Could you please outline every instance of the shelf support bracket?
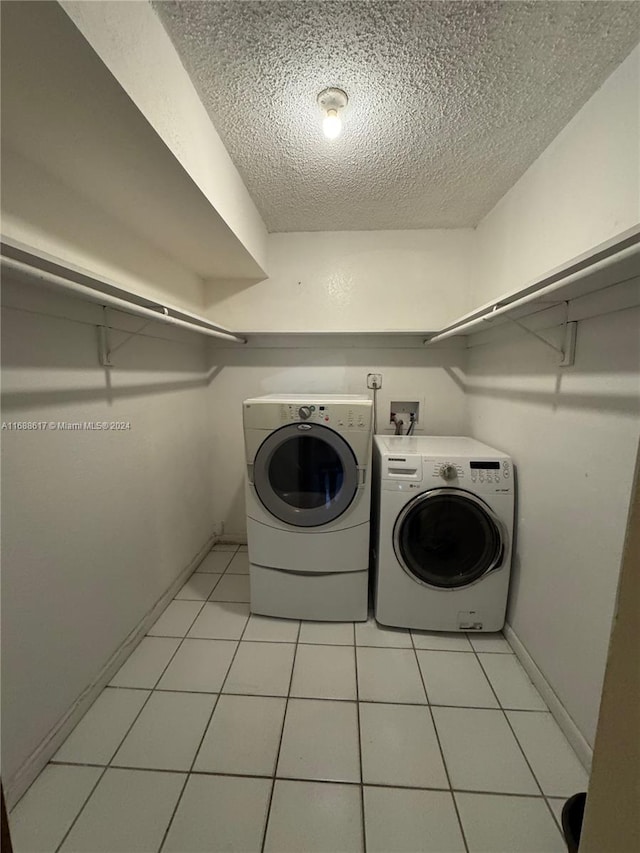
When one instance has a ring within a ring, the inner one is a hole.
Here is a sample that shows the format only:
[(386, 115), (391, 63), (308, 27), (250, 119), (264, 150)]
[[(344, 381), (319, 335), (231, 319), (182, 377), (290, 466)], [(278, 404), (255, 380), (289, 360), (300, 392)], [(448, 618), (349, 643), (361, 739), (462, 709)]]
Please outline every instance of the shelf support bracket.
[(107, 313), (107, 308), (103, 305), (103, 314), (104, 320), (103, 324), (97, 326), (98, 338), (98, 358), (99, 362), (102, 367), (112, 367), (110, 343), (110, 338)]
[[(559, 366), (573, 366), (575, 359), (575, 353), (577, 321), (568, 321), (569, 304), (566, 301), (566, 315), (563, 324), (563, 343), (560, 347), (550, 341), (530, 328), (520, 321), (507, 315), (503, 315), (505, 319), (514, 324), (533, 337), (562, 356)], [(491, 320), (490, 315), (484, 319)]]
[(147, 320), (138, 328), (134, 331), (130, 333), (119, 343), (115, 346), (111, 345), (110, 327), (108, 321), (107, 307), (103, 305), (103, 313), (104, 321), (102, 325), (97, 326), (98, 334), (98, 355), (99, 363), (104, 367), (113, 367), (112, 356), (115, 352), (126, 344), (134, 337), (142, 332), (153, 320)]
[(110, 356), (114, 353), (119, 349), (126, 344), (133, 338), (137, 335), (141, 333), (153, 320), (147, 320), (137, 329), (126, 336), (120, 343), (115, 346), (111, 347), (109, 354)]
[(577, 321), (566, 321), (564, 325), (563, 356), (559, 366), (573, 366), (575, 362), (575, 354), (577, 331)]

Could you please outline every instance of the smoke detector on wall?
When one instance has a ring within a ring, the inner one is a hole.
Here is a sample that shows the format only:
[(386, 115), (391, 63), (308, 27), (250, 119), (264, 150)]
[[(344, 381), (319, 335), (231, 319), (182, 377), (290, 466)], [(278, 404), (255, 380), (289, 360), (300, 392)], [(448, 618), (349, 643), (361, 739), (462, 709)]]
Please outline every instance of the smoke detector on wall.
[(336, 138), (340, 135), (342, 128), (342, 120), (340, 115), (341, 111), (345, 108), (348, 102), (348, 96), (343, 90), (335, 88), (327, 88), (318, 94), (317, 101), (320, 107), (325, 114), (323, 121), (323, 131), (326, 138), (332, 140)]

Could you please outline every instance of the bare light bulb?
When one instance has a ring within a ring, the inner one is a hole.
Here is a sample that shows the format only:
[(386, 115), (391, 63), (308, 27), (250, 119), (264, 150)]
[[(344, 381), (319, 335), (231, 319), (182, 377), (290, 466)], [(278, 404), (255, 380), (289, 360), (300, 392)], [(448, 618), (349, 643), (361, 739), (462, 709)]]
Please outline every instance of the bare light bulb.
[(348, 100), (348, 96), (343, 90), (335, 88), (327, 88), (318, 94), (317, 98), (317, 102), (324, 115), (322, 124), (324, 135), (327, 139), (332, 140), (336, 139), (340, 134), (342, 130), (342, 126), (341, 111), (347, 106)]
[(326, 138), (331, 140), (335, 139), (340, 135), (342, 128), (342, 121), (336, 109), (329, 109), (323, 121), (323, 131)]

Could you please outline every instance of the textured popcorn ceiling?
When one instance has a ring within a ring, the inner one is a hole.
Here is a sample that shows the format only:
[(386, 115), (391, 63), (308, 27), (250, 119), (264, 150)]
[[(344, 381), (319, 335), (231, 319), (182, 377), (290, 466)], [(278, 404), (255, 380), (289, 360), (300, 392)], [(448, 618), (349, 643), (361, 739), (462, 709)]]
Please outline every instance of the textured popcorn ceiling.
[[(276, 2), (189, 2), (154, 2), (156, 9), (270, 231), (431, 228), (473, 226), (494, 206), (640, 39), (640, 4), (633, 2), (365, 2)], [(341, 138), (333, 142), (324, 140), (316, 95), (327, 86), (339, 86), (350, 95)]]

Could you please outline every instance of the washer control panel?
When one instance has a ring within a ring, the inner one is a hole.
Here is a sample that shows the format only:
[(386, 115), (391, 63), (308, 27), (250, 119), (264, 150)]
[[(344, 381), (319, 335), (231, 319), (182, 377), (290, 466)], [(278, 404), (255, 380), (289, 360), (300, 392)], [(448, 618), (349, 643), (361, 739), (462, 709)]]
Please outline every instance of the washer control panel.
[(495, 493), (510, 493), (512, 483), (512, 463), (508, 458), (480, 459), (466, 459), (454, 458), (448, 459), (423, 457), (423, 469), (434, 486), (439, 483), (440, 485), (457, 486), (475, 491), (485, 491)]
[(304, 405), (290, 404), (281, 404), (280, 409), (280, 420), (282, 424), (299, 421), (313, 422), (337, 428), (342, 428), (366, 431), (371, 428), (371, 412), (369, 408), (345, 405), (330, 405), (309, 403)]

